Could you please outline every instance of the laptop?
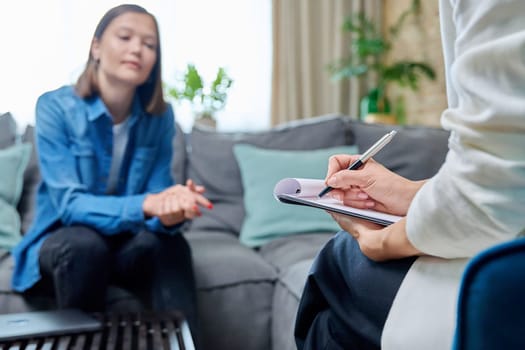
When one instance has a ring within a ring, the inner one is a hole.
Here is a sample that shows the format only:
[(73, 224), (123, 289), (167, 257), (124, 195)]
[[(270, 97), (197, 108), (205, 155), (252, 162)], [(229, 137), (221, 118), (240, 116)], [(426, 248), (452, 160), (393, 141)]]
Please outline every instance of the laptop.
[(63, 335), (72, 333), (91, 332), (102, 329), (102, 322), (94, 317), (84, 312), (74, 309), (65, 309), (61, 310), (43, 311), (22, 313), (4, 314), (0, 315), (0, 341), (17, 339), (22, 338), (28, 338), (43, 337), (57, 335)]

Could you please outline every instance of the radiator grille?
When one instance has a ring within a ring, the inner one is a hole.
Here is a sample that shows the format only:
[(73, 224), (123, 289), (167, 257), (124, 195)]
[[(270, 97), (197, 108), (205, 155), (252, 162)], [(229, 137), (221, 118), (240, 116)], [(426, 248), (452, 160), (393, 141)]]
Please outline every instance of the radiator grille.
[(103, 321), (104, 327), (100, 331), (85, 333), (73, 333), (65, 335), (58, 335), (49, 337), (21, 339), (0, 343), (0, 350), (133, 350), (194, 350), (193, 344), (187, 324), (178, 313), (159, 314), (155, 313), (142, 313), (140, 314), (113, 314), (105, 315), (97, 314), (96, 317)]

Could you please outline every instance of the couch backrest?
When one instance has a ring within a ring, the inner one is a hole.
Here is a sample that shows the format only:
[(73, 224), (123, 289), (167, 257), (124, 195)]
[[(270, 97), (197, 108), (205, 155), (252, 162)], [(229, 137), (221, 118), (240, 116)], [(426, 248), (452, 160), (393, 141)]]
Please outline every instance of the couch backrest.
[(390, 130), (397, 130), (397, 134), (388, 145), (381, 150), (373, 159), (381, 163), (391, 170), (403, 176), (413, 180), (420, 180), (429, 178), (436, 174), (444, 161), (448, 150), (448, 144), (449, 132), (439, 128), (419, 126), (395, 126), (376, 124), (371, 124), (354, 121), (350, 121), (349, 126), (356, 144), (361, 152), (367, 149), (375, 142)]

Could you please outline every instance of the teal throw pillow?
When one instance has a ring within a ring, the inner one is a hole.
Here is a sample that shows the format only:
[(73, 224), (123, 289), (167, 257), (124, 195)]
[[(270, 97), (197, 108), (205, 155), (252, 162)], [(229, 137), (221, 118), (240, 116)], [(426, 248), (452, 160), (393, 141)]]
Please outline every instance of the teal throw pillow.
[(276, 183), (283, 178), (307, 178), (324, 179), (327, 170), (328, 158), (335, 154), (355, 154), (359, 151), (356, 146), (346, 146), (304, 151), (292, 151), (265, 149), (246, 144), (236, 144), (233, 149), (240, 169), (244, 192), (244, 204), (246, 213), (240, 233), (240, 242), (250, 247), (260, 246), (276, 238), (294, 234), (338, 231), (339, 227), (331, 217), (324, 211), (313, 208), (289, 205), (278, 202), (273, 195), (273, 190)]
[(24, 177), (24, 171), (28, 163), (31, 151), (31, 144), (25, 143), (20, 143), (5, 149), (0, 150), (0, 173), (2, 181), (0, 181), (0, 248), (12, 249), (21, 239), (20, 223), (20, 217), (16, 209), (18, 203), (22, 192)]

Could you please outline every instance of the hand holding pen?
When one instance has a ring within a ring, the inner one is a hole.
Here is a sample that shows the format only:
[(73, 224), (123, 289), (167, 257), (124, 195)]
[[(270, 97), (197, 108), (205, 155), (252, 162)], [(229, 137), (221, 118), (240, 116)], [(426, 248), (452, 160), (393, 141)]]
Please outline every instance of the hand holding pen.
[[(381, 150), (384, 146), (390, 142), (397, 132), (397, 131), (393, 130), (385, 135), (375, 143), (367, 150), (354, 162), (348, 167), (348, 170), (356, 170), (360, 168), (367, 161)], [(328, 186), (320, 192), (318, 196), (321, 197), (333, 190), (333, 187)]]

